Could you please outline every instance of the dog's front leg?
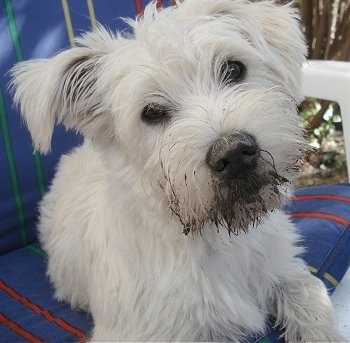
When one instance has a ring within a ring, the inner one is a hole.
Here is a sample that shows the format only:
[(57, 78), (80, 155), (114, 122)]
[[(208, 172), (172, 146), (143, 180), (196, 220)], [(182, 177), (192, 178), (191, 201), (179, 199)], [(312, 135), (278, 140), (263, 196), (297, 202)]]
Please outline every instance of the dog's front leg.
[(302, 270), (297, 273), (290, 275), (290, 278), (286, 278), (276, 287), (275, 294), (275, 302), (277, 314), (277, 324), (281, 325), (285, 330), (285, 338), (286, 342), (339, 342), (344, 341), (337, 331), (334, 311), (326, 289), (322, 282), (306, 270)]

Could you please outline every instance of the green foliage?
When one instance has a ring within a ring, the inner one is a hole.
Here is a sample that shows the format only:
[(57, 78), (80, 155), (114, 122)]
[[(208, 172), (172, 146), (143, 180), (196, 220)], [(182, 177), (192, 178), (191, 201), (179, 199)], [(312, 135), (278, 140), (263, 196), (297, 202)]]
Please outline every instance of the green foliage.
[[(343, 146), (339, 146), (339, 143), (336, 139), (336, 132), (341, 130), (342, 121), (338, 105), (334, 103), (330, 103), (325, 111), (324, 111), (319, 125), (311, 131), (309, 129), (309, 139), (311, 146), (318, 151), (319, 159), (318, 167), (322, 170), (332, 169), (339, 170), (344, 170), (346, 167), (346, 162), (343, 149)], [(307, 130), (310, 122), (321, 113), (322, 107), (319, 101), (315, 99), (308, 99), (307, 104), (302, 111), (301, 115), (304, 121), (305, 129)]]

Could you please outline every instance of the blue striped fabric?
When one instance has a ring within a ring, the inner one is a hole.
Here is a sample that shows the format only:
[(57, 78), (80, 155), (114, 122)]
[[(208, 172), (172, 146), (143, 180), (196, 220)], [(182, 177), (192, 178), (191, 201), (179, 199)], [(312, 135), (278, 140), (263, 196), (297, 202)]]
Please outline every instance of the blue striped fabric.
[[(50, 57), (60, 50), (71, 46), (70, 31), (75, 37), (83, 32), (91, 29), (94, 24), (93, 18), (114, 30), (126, 30), (127, 26), (119, 17), (136, 17), (137, 0), (100, 1), (96, 2), (89, 0), (54, 0), (49, 3), (45, 0), (20, 1), (16, 0), (3, 0), (0, 4), (0, 20), (1, 25), (0, 36), (1, 45), (0, 52), (0, 72), (3, 76), (0, 80), (0, 216), (0, 254), (31, 243), (35, 240), (35, 227), (37, 215), (37, 204), (48, 186), (53, 176), (54, 168), (61, 154), (68, 151), (82, 140), (75, 133), (68, 133), (61, 127), (57, 127), (53, 137), (52, 152), (46, 156), (41, 156), (34, 154), (29, 133), (22, 123), (18, 111), (13, 108), (11, 95), (8, 90), (9, 78), (8, 72), (15, 63), (25, 59)], [(64, 12), (67, 6), (69, 11)]]
[[(30, 249), (23, 248), (0, 256), (0, 324), (2, 320), (1, 313), (34, 336), (50, 342), (75, 341), (83, 335), (88, 336), (91, 326), (91, 318), (86, 314), (73, 311), (67, 306), (53, 300), (53, 291), (45, 276), (46, 265), (44, 256), (40, 255), (40, 247), (34, 243)], [(288, 205), (286, 209), (291, 215), (299, 229), (304, 239), (304, 244), (307, 248), (304, 258), (312, 270), (325, 284), (331, 293), (339, 282), (349, 266), (350, 260), (350, 242), (349, 227), (346, 223), (350, 221), (350, 184), (340, 184), (336, 185), (313, 187), (297, 190), (296, 196)], [(277, 339), (281, 333), (278, 329), (273, 329), (273, 320), (268, 327), (266, 336), (262, 338), (253, 334), (247, 342), (272, 343), (283, 342)], [(10, 342), (15, 341), (18, 336), (8, 325), (0, 325), (0, 337)], [(60, 325), (56, 322), (63, 318), (69, 325)], [(41, 314), (43, 310), (49, 311), (50, 316), (46, 317)], [(39, 306), (42, 311), (34, 311), (34, 305)], [(79, 331), (72, 331), (71, 327), (75, 328)], [(29, 301), (23, 301), (24, 297)]]
[(1, 43), (0, 56), (0, 125), (0, 255), (0, 340), (8, 342), (29, 341), (66, 342), (84, 341), (91, 326), (91, 321), (88, 315), (72, 311), (66, 305), (53, 301), (53, 292), (45, 276), (45, 256), (36, 242), (35, 228), (37, 215), (37, 205), (49, 185), (54, 173), (54, 169), (60, 156), (81, 142), (82, 138), (73, 133), (67, 132), (61, 127), (56, 128), (53, 138), (51, 153), (46, 156), (34, 155), (29, 133), (21, 121), (19, 113), (12, 105), (12, 97), (8, 90), (9, 78), (8, 72), (15, 63), (27, 59), (49, 57), (73, 44), (72, 37), (91, 29), (99, 21), (113, 30), (126, 30), (127, 26), (119, 17), (135, 17), (140, 0), (101, 1), (83, 0), (53, 0), (49, 2), (45, 0), (2, 0), (0, 4), (0, 39)]
[(7, 319), (16, 324), (39, 339), (42, 342), (81, 342), (85, 341), (91, 327), (91, 318), (84, 313), (71, 310), (64, 304), (54, 300), (51, 287), (45, 276), (45, 272), (46, 266), (45, 259), (27, 249), (23, 248), (10, 253), (0, 256), (0, 263), (14, 266), (8, 269), (6, 274), (0, 273), (0, 342), (21, 342), (25, 338), (15, 330), (7, 325), (2, 325), (1, 314), (5, 315)]
[(316, 186), (303, 189), (297, 190), (292, 202), (286, 207), (286, 211), (290, 213), (294, 222), (299, 228), (304, 238), (304, 245), (314, 247), (306, 252), (303, 257), (308, 263), (311, 272), (322, 280), (328, 288), (329, 293), (332, 293), (344, 275), (348, 268), (350, 263), (350, 184), (338, 184), (330, 186), (326, 185), (322, 186)]

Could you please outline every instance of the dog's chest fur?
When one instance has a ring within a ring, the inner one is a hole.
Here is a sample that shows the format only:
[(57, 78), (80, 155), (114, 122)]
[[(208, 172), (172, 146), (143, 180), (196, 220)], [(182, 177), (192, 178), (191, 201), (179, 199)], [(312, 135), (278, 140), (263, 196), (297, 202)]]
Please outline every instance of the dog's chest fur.
[[(238, 337), (242, 334), (241, 327), (256, 332), (263, 329), (271, 280), (269, 271), (273, 268), (268, 254), (274, 255), (267, 246), (271, 229), (261, 235), (261, 229), (253, 228), (249, 233), (230, 237), (225, 229), (206, 228), (199, 234), (184, 236), (180, 225), (167, 211), (156, 216), (144, 211), (146, 198), (129, 202), (118, 198), (118, 190), (111, 192), (111, 184), (118, 177), (106, 169), (98, 152), (88, 143), (62, 159), (51, 191), (44, 200), (42, 206), (46, 213), (42, 218), (41, 228), (44, 246), (49, 249), (57, 242), (54, 250), (59, 257), (65, 250), (66, 261), (81, 270), (62, 268), (62, 275), (54, 283), (76, 279), (78, 274), (81, 282), (72, 282), (72, 288), (80, 285), (78, 290), (65, 287), (67, 294), (57, 292), (57, 297), (66, 300), (79, 307), (87, 307), (87, 299), (91, 299), (89, 311), (104, 301), (115, 305), (120, 316), (105, 324), (111, 331), (118, 327), (117, 338), (126, 339), (123, 334), (134, 332), (136, 340), (160, 340), (164, 331), (173, 331), (173, 339), (199, 340), (204, 339), (224, 339), (226, 335)], [(47, 226), (44, 220), (56, 217), (56, 223), (65, 223), (62, 233), (72, 227), (80, 240), (67, 240), (64, 247), (60, 240), (51, 240), (43, 231)], [(163, 329), (151, 324), (155, 312), (166, 319)], [(64, 196), (66, 212), (56, 207), (62, 200)], [(50, 268), (56, 260), (54, 255), (49, 263), (49, 274), (58, 275), (50, 272)], [(104, 282), (103, 292), (98, 284), (102, 278)], [(124, 185), (119, 185), (120, 191), (125, 193)], [(123, 299), (130, 299), (127, 307)], [(107, 206), (107, 202), (114, 203), (113, 207)], [(87, 268), (87, 259), (92, 268)], [(182, 336), (177, 336), (180, 331)]]
[[(74, 226), (78, 240), (71, 239), (63, 243), (59, 237), (56, 241), (55, 254), (59, 258), (67, 249), (72, 252), (66, 258), (77, 261), (89, 251), (89, 260), (71, 264), (81, 270), (78, 274), (74, 268), (64, 269), (57, 282), (68, 282), (80, 275), (80, 282), (71, 283), (73, 288), (80, 284), (80, 289), (64, 288), (68, 294), (57, 293), (58, 298), (67, 300), (79, 307), (87, 307), (87, 299), (93, 298), (89, 310), (103, 301), (117, 307), (119, 315), (111, 321), (109, 331), (118, 328), (117, 337), (125, 340), (123, 333), (135, 332), (134, 340), (160, 340), (163, 333), (157, 326), (150, 325), (156, 312), (165, 319), (174, 340), (224, 339), (226, 335), (240, 337), (242, 327), (255, 332), (263, 330), (273, 270), (278, 262), (271, 257), (278, 253), (268, 243), (274, 234), (275, 247), (281, 247), (274, 223), (269, 221), (260, 228), (252, 228), (248, 233), (230, 237), (226, 229), (204, 228), (203, 233), (185, 236), (182, 232), (181, 224), (174, 219), (169, 211), (156, 215), (144, 210), (146, 198), (127, 200), (122, 183), (111, 192), (112, 182), (117, 176), (107, 171), (104, 167), (99, 154), (90, 144), (86, 144), (71, 155), (62, 159), (53, 185), (53, 189), (44, 200), (42, 208), (56, 210), (57, 224), (68, 229)], [(58, 213), (56, 207), (62, 200), (63, 195), (68, 213)], [(54, 255), (49, 262), (49, 271), (55, 260)], [(42, 217), (42, 231), (47, 226)], [(43, 241), (44, 246), (51, 245), (55, 243)], [(124, 192), (124, 197), (118, 197), (118, 192)], [(98, 287), (103, 277), (104, 287)], [(280, 255), (280, 262), (283, 266), (284, 257)], [(123, 299), (131, 299), (127, 305)], [(90, 271), (86, 266), (88, 262), (91, 266)], [(285, 239), (281, 243), (288, 246)], [(283, 216), (276, 212), (275, 217)], [(49, 220), (52, 214), (47, 212)], [(285, 229), (283, 235), (288, 236)], [(116, 206), (106, 206), (112, 203)]]
[[(114, 243), (118, 250), (114, 252), (115, 258), (123, 262), (113, 274), (119, 277), (118, 297), (132, 299), (131, 294), (138, 294), (133, 305), (125, 309), (128, 320), (126, 332), (130, 332), (131, 327), (143, 326), (142, 333), (139, 337), (135, 336), (135, 340), (141, 339), (160, 340), (163, 330), (171, 333), (173, 340), (224, 340), (230, 337), (239, 337), (242, 329), (253, 332), (262, 330), (266, 318), (268, 297), (267, 288), (270, 282), (259, 268), (263, 268), (264, 258), (251, 250), (249, 246), (244, 247), (244, 238), (240, 244), (230, 241), (226, 231), (209, 233), (203, 232), (202, 236), (186, 237), (180, 233), (179, 227), (172, 227), (178, 234), (178, 238), (173, 240), (174, 235), (159, 235), (159, 231), (164, 229), (164, 225), (169, 223), (159, 221), (151, 228), (145, 228), (142, 224), (132, 232), (123, 232), (124, 239)], [(147, 331), (155, 313), (164, 318), (163, 327), (153, 327), (154, 331)], [(129, 222), (125, 221), (125, 228), (129, 227)], [(179, 332), (183, 335), (187, 331), (187, 336), (178, 336)], [(114, 253), (109, 250), (109, 259)], [(110, 287), (114, 287), (114, 282), (110, 281)], [(133, 316), (139, 319), (133, 323)], [(117, 303), (124, 304), (123, 300)]]

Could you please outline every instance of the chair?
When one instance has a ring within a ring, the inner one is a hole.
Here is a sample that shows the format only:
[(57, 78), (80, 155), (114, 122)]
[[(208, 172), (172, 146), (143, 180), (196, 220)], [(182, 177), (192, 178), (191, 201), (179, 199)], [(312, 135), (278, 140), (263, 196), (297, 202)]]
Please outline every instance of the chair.
[[(0, 303), (0, 341), (13, 342), (23, 341), (34, 342), (85, 342), (91, 327), (91, 318), (87, 314), (72, 310), (68, 306), (53, 299), (53, 290), (45, 275), (46, 262), (45, 255), (37, 241), (36, 227), (37, 217), (37, 203), (44, 194), (54, 174), (54, 168), (60, 156), (81, 142), (81, 138), (59, 127), (55, 130), (52, 145), (54, 151), (45, 157), (33, 152), (30, 137), (17, 112), (12, 106), (12, 98), (8, 91), (8, 71), (16, 62), (26, 59), (51, 56), (60, 49), (74, 45), (73, 37), (95, 26), (97, 20), (114, 30), (127, 29), (126, 25), (116, 17), (131, 17), (140, 12), (145, 1), (120, 0), (116, 1), (69, 0), (51, 1), (49, 6), (46, 0), (30, 0), (26, 1), (4, 0), (0, 5), (0, 69), (2, 77), (0, 81)], [(304, 256), (310, 267), (310, 271), (323, 280), (332, 293), (349, 267), (350, 252), (350, 185), (344, 184), (300, 189), (286, 208), (299, 227), (309, 249), (308, 253)], [(331, 69), (338, 70), (341, 64), (323, 65), (312, 62), (305, 66), (304, 91), (306, 95), (328, 97), (331, 91), (336, 91), (329, 99), (338, 101), (344, 114), (350, 115), (348, 95), (336, 92), (338, 85), (344, 82), (341, 90), (345, 92), (349, 83), (349, 64), (342, 65), (347, 72), (346, 77), (341, 72), (333, 85)], [(350, 289), (349, 271), (334, 294), (334, 302), (345, 328), (346, 313), (342, 313), (346, 294)], [(270, 329), (264, 338), (252, 335), (251, 342), (277, 342), (279, 331)], [(346, 133), (347, 155), (350, 162), (350, 141), (347, 120), (345, 115), (343, 121)], [(163, 1), (163, 5), (168, 5), (171, 1)]]

